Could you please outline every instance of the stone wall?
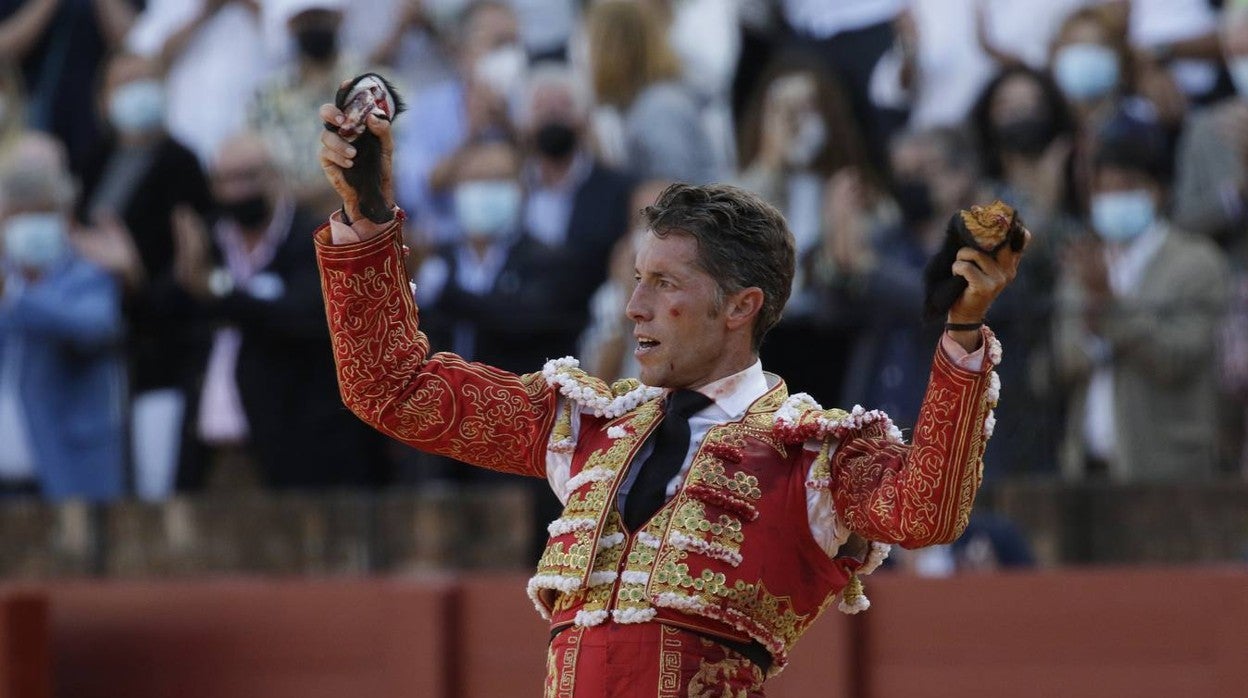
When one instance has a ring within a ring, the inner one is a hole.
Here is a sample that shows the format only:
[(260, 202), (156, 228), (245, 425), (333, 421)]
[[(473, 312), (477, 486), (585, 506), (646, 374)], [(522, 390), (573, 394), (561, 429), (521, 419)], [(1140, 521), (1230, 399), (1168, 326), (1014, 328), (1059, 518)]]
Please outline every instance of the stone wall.
[[(76, 503), (56, 506), (12, 501), (0, 505), (0, 579), (187, 577), (254, 574), (331, 576), (455, 569), (525, 569), (531, 566), (532, 505), (523, 487), (494, 487), (486, 489), (370, 492), (213, 494), (181, 498), (162, 504), (127, 502), (102, 507)], [(996, 484), (982, 491), (979, 506), (1012, 519), (1027, 533), (1042, 566), (1077, 564), (1180, 564), (1248, 560), (1248, 483), (1110, 486), (1037, 482)]]
[(254, 574), (269, 575), (347, 575), (380, 572), (400, 573), (440, 569), (513, 569), (529, 565), (531, 505), (525, 488), (493, 487), (486, 489), (429, 492), (237, 493), (177, 498), (161, 504), (126, 502), (105, 506), (77, 504), (50, 506), (32, 502), (7, 502), (0, 506), (0, 579), (38, 579), (91, 576), (124, 578)]

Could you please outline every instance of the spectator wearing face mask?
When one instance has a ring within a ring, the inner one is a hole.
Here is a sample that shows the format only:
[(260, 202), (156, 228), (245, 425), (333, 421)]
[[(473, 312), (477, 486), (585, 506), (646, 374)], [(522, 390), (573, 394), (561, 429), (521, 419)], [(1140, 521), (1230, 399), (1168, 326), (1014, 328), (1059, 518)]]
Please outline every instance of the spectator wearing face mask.
[(258, 84), (268, 75), (270, 66), (265, 56), (261, 26), (259, 0), (147, 0), (145, 10), (139, 15), (126, 43), (130, 51), (158, 62), (166, 71), (166, 122), (170, 134), (195, 152), (202, 164), (211, 161), (224, 138), (239, 132), (245, 125), (246, 110), (239, 107), (249, 102)]
[(841, 379), (840, 405), (880, 405), (902, 429), (912, 427), (925, 389), (930, 348), (942, 327), (922, 324), (922, 269), (942, 242), (948, 216), (978, 200), (977, 184), (978, 170), (970, 143), (962, 132), (950, 129), (903, 132), (892, 140), (890, 163), (895, 178), (894, 199), (901, 216), (880, 216), (863, 186), (850, 187), (834, 195), (837, 218), (817, 248), (812, 283), (820, 320), (833, 332), (851, 332), (852, 342)]
[(968, 138), (958, 130), (942, 128), (903, 133), (894, 138), (889, 159), (895, 179), (894, 198), (901, 217), (881, 218), (865, 195), (839, 194), (837, 224), (829, 226), (819, 249), (812, 281), (819, 298), (820, 319), (837, 330), (852, 332), (854, 339), (844, 371), (840, 404), (877, 404), (903, 429), (913, 426), (928, 377), (929, 349), (942, 327), (921, 324), (923, 297), (922, 269), (943, 241), (946, 221), (952, 213), (979, 200), (978, 170)]
[(277, 176), (265, 139), (246, 132), (227, 139), (209, 172), (218, 215), (210, 228), (186, 208), (175, 215), (175, 231), (179, 239), (176, 273), (180, 287), (195, 299), (201, 319), (212, 327), (208, 355), (199, 357), (196, 389), (189, 403), (187, 444), (179, 473), (179, 486), (188, 489), (258, 473), (263, 484), (278, 489), (376, 485), (383, 473), (379, 437), (340, 407), (310, 233), (324, 219), (297, 205)]
[(121, 497), (124, 491), (123, 414), (124, 385), (123, 328), (119, 283), (111, 274), (75, 253), (70, 234), (74, 188), (61, 146), (46, 136), (29, 135), (16, 142), (0, 169), (0, 197), (4, 212), (0, 230), (0, 445), (0, 490), (34, 489), (50, 500), (81, 499), (104, 501)]
[(1020, 65), (1005, 69), (987, 84), (971, 112), (971, 122), (984, 166), (985, 188), (998, 198), (1013, 206), (1032, 234), (1027, 259), (1021, 263), (1018, 283), (1002, 294), (991, 310), (993, 326), (1011, 341), (1011, 358), (1000, 374), (1014, 399), (995, 413), (1000, 427), (985, 456), (994, 463), (993, 473), (1049, 472), (1056, 468), (1056, 448), (1061, 398), (1053, 371), (1050, 320), (1059, 253), (1070, 241), (1084, 235), (1084, 226), (1073, 210), (1073, 194), (1070, 177), (1074, 129), (1065, 101), (1052, 81), (1044, 74)]
[[(1154, 62), (1137, 59), (1127, 40), (1128, 25), (1124, 2), (1079, 9), (1065, 19), (1055, 38), (1050, 55), (1050, 70), (1056, 83), (1069, 102), (1076, 127), (1074, 178), (1077, 192), (1087, 192), (1090, 187), (1092, 153), (1096, 151), (1095, 139), (1108, 119), (1122, 109), (1151, 110), (1156, 115), (1151, 118), (1164, 125), (1168, 139), (1177, 133), (1186, 112), (1186, 100), (1169, 74)], [(1079, 201), (1082, 210), (1087, 201)]]
[(1220, 23), (1220, 41), (1226, 66), (1235, 88), (1235, 95), (1192, 115), (1179, 141), (1174, 198), (1174, 215), (1176, 224), (1192, 232), (1209, 235), (1238, 251), (1243, 247), (1242, 230), (1248, 219), (1248, 169), (1244, 166), (1248, 157), (1248, 4), (1232, 1), (1223, 11)]
[(681, 64), (669, 45), (661, 19), (649, 4), (623, 0), (604, 0), (593, 5), (587, 14), (586, 34), (589, 50), (588, 67), (599, 108), (594, 117), (594, 134), (604, 160), (642, 179), (655, 178), (705, 184), (729, 175), (719, 169), (713, 143), (706, 130), (695, 94), (680, 80)]
[(442, 320), (429, 326), (429, 331), (443, 340), (441, 345), (466, 358), (513, 370), (553, 357), (571, 355), (584, 318), (584, 299), (573, 299), (566, 283), (580, 272), (574, 267), (582, 263), (563, 248), (553, 247), (533, 236), (524, 226), (520, 153), (508, 140), (474, 142), (464, 148), (455, 171), (452, 197), (458, 226), (464, 231), (461, 241), (441, 247), (423, 263), (417, 275), (417, 302)]
[(257, 132), (267, 143), (280, 175), (297, 201), (314, 212), (327, 216), (339, 205), (326, 181), (314, 151), (306, 145), (316, 142), (322, 129), (321, 124), (306, 117), (335, 94), (341, 81), (363, 72), (359, 59), (345, 52), (338, 39), (344, 5), (344, 0), (281, 0), (273, 4), (273, 12), (289, 34), (298, 49), (294, 62), (260, 85), (247, 111), (249, 128)]
[(546, 63), (532, 73), (519, 109), (519, 126), (528, 147), (521, 174), (525, 186), (523, 226), (532, 237), (578, 261), (561, 275), (569, 304), (578, 308), (576, 316), (568, 318), (573, 324), (585, 322), (589, 297), (607, 275), (607, 262), (613, 246), (626, 233), (630, 216), (630, 198), (634, 184), (630, 177), (601, 163), (586, 144), (591, 100), (586, 87), (568, 68)]
[(1125, 111), (1107, 123), (1094, 158), (1090, 221), (1096, 239), (1074, 249), (1065, 261), (1057, 299), (1055, 329), (1059, 375), (1070, 390), (1061, 465), (1067, 478), (1107, 477), (1115, 481), (1196, 480), (1211, 477), (1215, 467), (1217, 394), (1214, 367), (1215, 330), (1222, 320), (1228, 282), (1227, 262), (1211, 241), (1176, 230), (1164, 217), (1166, 194), (1164, 137), (1158, 125)]
[(510, 138), (513, 131), (508, 112), (508, 101), (522, 89), (529, 61), (520, 41), (517, 19), (510, 6), (497, 0), (478, 0), (465, 7), (451, 40), (458, 48), (453, 77), (414, 93), (409, 103), (411, 127), (396, 129), (396, 150), (404, 154), (395, 171), (397, 197), (414, 220), (420, 243), (436, 246), (454, 242), (463, 234), (456, 222), (452, 193), (460, 159), (469, 144), (482, 139)]
[[(519, 150), (507, 140), (474, 142), (465, 146), (457, 160), (452, 195), (457, 222), (465, 236), (458, 242), (443, 246), (424, 262), (417, 273), (416, 300), (430, 320), (422, 325), (433, 344), (447, 348), (463, 358), (514, 371), (575, 353), (577, 337), (585, 322), (588, 292), (577, 291), (585, 264), (569, 246), (552, 246), (534, 236), (525, 226), (522, 208), (525, 194), (521, 186), (522, 159)], [(530, 489), (534, 496), (533, 556), (540, 554), (543, 529), (562, 507), (544, 482), (451, 465), (447, 460), (417, 454), (412, 457), (434, 471), (421, 474), (462, 482), (483, 483), (514, 481)]]
[[(173, 293), (176, 240), (173, 229), (174, 212), (184, 206), (204, 217), (212, 211), (207, 181), (195, 155), (167, 133), (165, 125), (165, 90), (154, 61), (123, 53), (107, 64), (101, 101), (111, 134), (85, 167), (78, 217), (119, 235), (119, 243), (135, 251), (118, 272), (127, 280), (125, 301), (132, 399), (131, 426), (132, 463), (137, 494), (148, 499), (160, 499), (171, 494), (179, 451), (185, 402), (185, 387), (191, 368), (187, 360), (195, 341), (188, 308), (176, 302), (182, 295)], [(98, 258), (106, 266), (112, 266), (107, 259)]]

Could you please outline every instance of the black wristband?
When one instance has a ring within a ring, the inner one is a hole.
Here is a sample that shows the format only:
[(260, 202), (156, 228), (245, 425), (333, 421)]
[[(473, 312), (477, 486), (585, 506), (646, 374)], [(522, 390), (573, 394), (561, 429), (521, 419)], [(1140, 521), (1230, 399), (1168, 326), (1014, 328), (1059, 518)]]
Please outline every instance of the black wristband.
[(948, 331), (967, 331), (978, 330), (985, 324), (981, 321), (980, 322), (968, 323), (957, 323), (947, 322), (944, 328)]

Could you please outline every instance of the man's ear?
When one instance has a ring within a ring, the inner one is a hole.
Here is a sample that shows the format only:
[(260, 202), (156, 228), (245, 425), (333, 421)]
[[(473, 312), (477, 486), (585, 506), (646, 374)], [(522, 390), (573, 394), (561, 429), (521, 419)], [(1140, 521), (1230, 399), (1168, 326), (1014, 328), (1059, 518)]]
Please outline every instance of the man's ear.
[(727, 296), (725, 299), (723, 316), (729, 330), (735, 330), (752, 323), (760, 311), (764, 301), (764, 293), (759, 287), (748, 287)]

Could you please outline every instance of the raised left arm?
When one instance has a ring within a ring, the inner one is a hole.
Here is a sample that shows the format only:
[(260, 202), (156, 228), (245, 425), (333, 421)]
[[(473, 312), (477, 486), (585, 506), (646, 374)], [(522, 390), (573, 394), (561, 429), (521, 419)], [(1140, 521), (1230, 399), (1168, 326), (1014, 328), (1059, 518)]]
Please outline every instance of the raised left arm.
[(1004, 244), (994, 255), (969, 246), (959, 249), (951, 271), (967, 280), (967, 287), (950, 308), (948, 321), (960, 327), (951, 327), (946, 335), (968, 353), (984, 349), (986, 356), (974, 369), (957, 365), (944, 347), (938, 348), (911, 445), (903, 443), (886, 419), (866, 424), (843, 435), (830, 465), (830, 483), (838, 514), (849, 529), (868, 539), (914, 547), (952, 542), (965, 529), (976, 492), (982, 480), (983, 453), (994, 424), (992, 413), (1001, 386), (992, 369), (1001, 359), (1001, 346), (986, 327), (973, 328), (982, 322), (990, 305), (1016, 276), (1023, 249), (1031, 236), (1025, 231), (1023, 244), (1017, 251)]
[(838, 445), (831, 461), (831, 489), (837, 512), (846, 528), (870, 540), (916, 547), (952, 542), (961, 534), (967, 523), (975, 495), (982, 480), (984, 448), (993, 426), (992, 410), (1000, 387), (991, 369), (1000, 356), (1000, 348), (989, 329), (980, 330), (988, 355), (978, 372), (957, 365), (942, 347), (937, 349), (926, 394), (910, 445), (899, 440), (886, 421), (876, 421), (850, 431)]

